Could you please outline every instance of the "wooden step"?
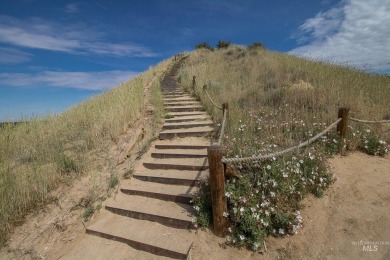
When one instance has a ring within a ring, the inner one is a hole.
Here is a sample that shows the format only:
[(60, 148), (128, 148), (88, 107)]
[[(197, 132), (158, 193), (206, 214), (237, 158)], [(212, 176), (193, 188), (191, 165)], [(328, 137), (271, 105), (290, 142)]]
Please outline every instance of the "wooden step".
[(164, 106), (168, 107), (171, 106), (171, 107), (178, 106), (191, 106), (198, 105), (202, 104), (198, 101), (183, 101), (179, 102), (166, 102), (165, 101)]
[(192, 216), (195, 212), (191, 206), (184, 204), (180, 204), (173, 202), (139, 196), (127, 195), (123, 195), (121, 196), (117, 196), (115, 200), (108, 203), (105, 207), (105, 209), (116, 214), (132, 218), (157, 222), (163, 225), (175, 228), (189, 229), (193, 227)]
[(208, 114), (206, 112), (202, 111), (197, 111), (193, 112), (172, 112), (165, 114), (169, 117), (172, 117), (170, 118), (166, 118), (168, 119), (172, 119), (178, 117), (182, 118), (180, 117), (197, 116), (208, 116)]
[(187, 98), (191, 97), (187, 94), (163, 94), (163, 96), (162, 94), (163, 98)]
[(197, 127), (204, 127), (208, 126), (211, 127), (214, 125), (212, 121), (210, 120), (202, 122), (190, 122), (172, 123), (165, 123), (162, 128), (163, 129), (181, 129)]
[(193, 186), (197, 184), (200, 180), (205, 178), (209, 176), (209, 171), (194, 171), (172, 170), (154, 170), (152, 171), (148, 171), (138, 172), (133, 175), (133, 178), (144, 181), (161, 183), (168, 184), (180, 185), (189, 186)]
[(163, 169), (168, 170), (166, 169), (177, 170), (183, 170), (202, 171), (208, 169), (208, 165), (198, 165), (184, 164), (160, 162), (161, 163), (155, 162), (144, 162), (143, 165), (145, 168), (150, 169), (155, 169), (159, 170)]
[[(123, 185), (120, 189), (122, 193), (130, 195), (134, 195), (152, 198), (168, 201), (190, 205), (195, 191), (198, 189), (190, 186), (178, 185), (168, 185), (159, 183), (142, 181), (134, 179), (131, 180), (131, 185)], [(135, 185), (136, 181), (141, 184)]]
[(151, 157), (154, 158), (162, 158), (160, 159), (169, 158), (205, 158), (207, 157), (207, 153), (205, 154), (197, 154), (191, 153), (193, 154), (187, 153), (171, 153), (153, 152), (152, 154), (151, 152)]
[(188, 93), (181, 91), (163, 91), (162, 94), (165, 95), (188, 95)]
[(165, 130), (159, 133), (159, 138), (162, 139), (169, 139), (187, 137), (198, 137), (205, 136), (209, 134), (213, 131), (213, 127), (193, 127), (195, 128), (181, 129), (169, 130)]
[(187, 112), (200, 111), (204, 111), (204, 107), (201, 105), (191, 105), (187, 106), (171, 106), (165, 107), (165, 110), (171, 112)]
[(163, 98), (163, 101), (168, 103), (171, 102), (184, 102), (197, 101), (197, 99), (189, 96), (188, 97), (172, 98)]
[(211, 118), (209, 116), (205, 115), (199, 115), (195, 116), (183, 116), (179, 118), (177, 118), (165, 119), (165, 123), (175, 123), (192, 122), (203, 122), (201, 121), (211, 120)]
[(156, 143), (155, 148), (160, 149), (206, 149), (210, 147), (210, 145), (194, 145), (176, 144), (157, 144)]
[(107, 212), (104, 216), (87, 228), (86, 233), (91, 235), (95, 235), (104, 238), (124, 243), (136, 249), (148, 252), (157, 255), (177, 259), (187, 259), (190, 250), (192, 245), (192, 239), (193, 235), (187, 230), (175, 229), (156, 223), (147, 221), (128, 218)]

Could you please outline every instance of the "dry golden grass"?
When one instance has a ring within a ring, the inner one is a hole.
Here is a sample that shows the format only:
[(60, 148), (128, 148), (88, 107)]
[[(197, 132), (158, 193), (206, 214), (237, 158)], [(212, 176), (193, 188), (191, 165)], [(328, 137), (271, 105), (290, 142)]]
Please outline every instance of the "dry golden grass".
[(108, 147), (117, 141), (120, 135), (124, 133), (146, 109), (144, 90), (146, 84), (151, 83), (151, 98), (155, 106), (154, 131), (163, 113), (162, 96), (160, 90), (160, 79), (172, 64), (171, 60), (166, 60), (137, 77), (85, 102), (78, 105), (59, 115), (33, 120), (15, 125), (3, 125), (0, 129), (0, 244), (5, 242), (7, 234), (12, 227), (22, 221), (27, 212), (38, 205), (46, 203), (49, 199), (48, 195), (50, 191), (57, 187), (59, 183), (64, 181), (68, 183), (81, 174), (91, 171), (98, 154), (105, 154), (109, 151)]
[[(232, 150), (232, 155), (251, 155), (279, 149), (301, 142), (337, 119), (337, 111), (340, 106), (350, 106), (352, 117), (370, 120), (390, 119), (390, 77), (369, 74), (349, 68), (306, 60), (285, 54), (273, 52), (260, 48), (249, 48), (234, 46), (228, 48), (212, 51), (201, 49), (194, 51), (188, 58), (185, 66), (181, 71), (180, 76), (183, 86), (191, 89), (193, 75), (197, 80), (197, 93), (209, 111), (217, 121), (221, 121), (222, 113), (212, 105), (202, 91), (202, 86), (206, 83), (210, 94), (217, 103), (229, 102), (229, 119), (227, 131), (228, 143)], [(378, 134), (390, 142), (390, 136), (382, 128), (376, 128)], [(351, 122), (352, 129), (363, 127)]]

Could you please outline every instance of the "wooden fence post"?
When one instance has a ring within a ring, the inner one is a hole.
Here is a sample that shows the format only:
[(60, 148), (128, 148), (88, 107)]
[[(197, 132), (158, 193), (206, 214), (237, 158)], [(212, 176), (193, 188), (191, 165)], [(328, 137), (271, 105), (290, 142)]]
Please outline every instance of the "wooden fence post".
[(221, 161), (223, 154), (222, 146), (214, 145), (208, 148), (208, 157), (210, 177), (211, 197), (212, 203), (213, 223), (215, 236), (216, 235), (219, 237), (224, 237), (226, 231), (227, 221), (227, 217), (223, 216), (224, 212), (227, 212), (227, 206), (225, 194), (225, 186), (224, 167)]
[(337, 131), (342, 138), (346, 138), (348, 133), (348, 120), (349, 108), (345, 107), (341, 107), (338, 111), (338, 118), (339, 118), (343, 119), (338, 123), (337, 127)]
[(339, 149), (341, 155), (346, 155), (344, 144), (345, 142), (345, 138), (347, 137), (348, 131), (348, 122), (349, 108), (345, 107), (341, 107), (338, 111), (338, 118), (339, 118), (343, 119), (338, 123), (337, 127), (337, 131), (339, 134), (341, 138), (341, 141)]
[(192, 87), (194, 92), (195, 92), (196, 78), (196, 76), (193, 76)]
[(223, 103), (222, 106), (223, 109), (221, 110), (224, 111), (226, 109), (227, 112), (229, 107), (228, 103)]

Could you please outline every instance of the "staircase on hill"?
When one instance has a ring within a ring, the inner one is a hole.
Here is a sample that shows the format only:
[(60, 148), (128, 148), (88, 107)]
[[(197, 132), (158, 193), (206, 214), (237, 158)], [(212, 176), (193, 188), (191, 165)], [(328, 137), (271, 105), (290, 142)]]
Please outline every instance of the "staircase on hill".
[(182, 91), (175, 78), (181, 62), (175, 64), (170, 73), (163, 78), (162, 87), (165, 109), (168, 115), (162, 130), (159, 135), (159, 140), (153, 143), (150, 151), (143, 156), (132, 179), (123, 181), (115, 200), (107, 204), (101, 218), (87, 228), (87, 234), (95, 235), (104, 238), (119, 241), (139, 250), (143, 250), (156, 255), (179, 259), (187, 259), (194, 237), (192, 218), (193, 209), (191, 205), (191, 198), (196, 189), (195, 185), (196, 181), (208, 175), (207, 149), (210, 145), (210, 138), (206, 138), (213, 130), (213, 122), (200, 103), (195, 99)]

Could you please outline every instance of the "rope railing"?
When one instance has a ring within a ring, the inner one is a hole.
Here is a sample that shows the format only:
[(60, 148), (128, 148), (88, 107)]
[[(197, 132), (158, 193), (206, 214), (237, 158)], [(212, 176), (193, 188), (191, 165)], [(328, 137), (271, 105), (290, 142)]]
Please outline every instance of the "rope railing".
[(349, 120), (356, 122), (371, 124), (390, 124), (390, 120), (379, 120), (377, 121), (363, 120), (350, 117)]
[(337, 125), (337, 131), (342, 138), (346, 138), (348, 127), (348, 118), (349, 108), (343, 107), (339, 108), (337, 120), (327, 127), (321, 132), (306, 141), (295, 146), (281, 151), (269, 154), (242, 158), (223, 158), (224, 150), (221, 145), (225, 126), (227, 108), (227, 104), (223, 104), (224, 114), (224, 118), (222, 122), (220, 135), (217, 143), (214, 144), (208, 148), (208, 157), (210, 177), (210, 185), (211, 191), (214, 233), (218, 236), (222, 237), (224, 236), (227, 224), (224, 214), (227, 210), (227, 203), (225, 193), (225, 176), (226, 164), (239, 163), (247, 162), (248, 163), (274, 158), (302, 148), (316, 141)]
[(247, 163), (251, 163), (271, 159), (275, 157), (279, 157), (283, 155), (294, 151), (304, 147), (314, 142), (320, 138), (328, 132), (333, 128), (337, 126), (337, 125), (342, 119), (343, 118), (338, 118), (335, 122), (330, 125), (321, 132), (308, 140), (293, 147), (291, 147), (282, 151), (277, 152), (265, 155), (261, 155), (249, 157), (237, 158), (225, 158), (221, 159), (222, 163), (243, 163), (243, 162)]
[(224, 132), (226, 124), (227, 111), (228, 107), (227, 109), (227, 104), (223, 104), (223, 119), (221, 124), (221, 128), (218, 140), (217, 145), (222, 145), (222, 141), (224, 134)]
[[(207, 86), (205, 83), (203, 86), (203, 90), (206, 94), (211, 103), (218, 109), (223, 110), (223, 121), (222, 119), (220, 134), (219, 134), (217, 143), (214, 143), (219, 146), (222, 145), (223, 135), (224, 137), (224, 132), (226, 124), (227, 113), (228, 105), (227, 103), (222, 104), (222, 107), (218, 106), (213, 100), (209, 94), (207, 90)], [(192, 87), (193, 92), (195, 93), (196, 81), (196, 76), (193, 76)]]
[(212, 99), (207, 91), (207, 85), (204, 85), (203, 87), (203, 91), (204, 91), (211, 102), (215, 107), (221, 110), (223, 110), (223, 107), (218, 106)]

